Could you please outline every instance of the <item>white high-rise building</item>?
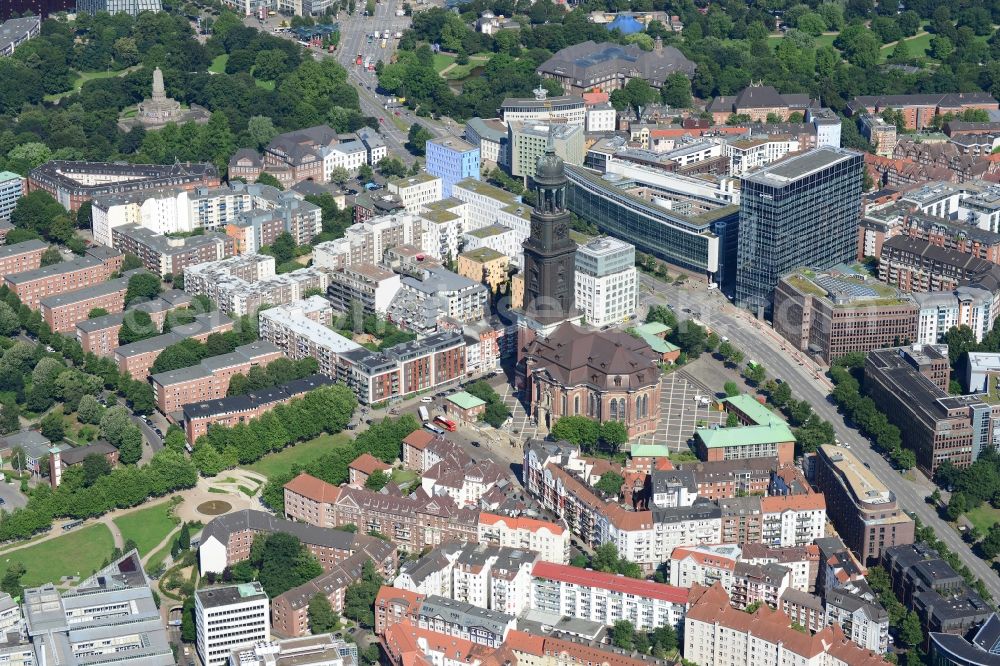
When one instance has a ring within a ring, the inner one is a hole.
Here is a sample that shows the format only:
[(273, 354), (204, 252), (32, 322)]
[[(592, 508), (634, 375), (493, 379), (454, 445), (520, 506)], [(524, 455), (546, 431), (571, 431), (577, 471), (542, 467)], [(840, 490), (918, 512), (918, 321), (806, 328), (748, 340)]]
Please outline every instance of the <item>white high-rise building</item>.
[(635, 265), (635, 249), (633, 245), (611, 237), (602, 237), (578, 248), (576, 258), (575, 305), (584, 314), (587, 322), (595, 327), (626, 321), (634, 314), (637, 294), (637, 277)]
[(206, 666), (228, 663), (231, 652), (239, 646), (249, 646), (270, 639), (270, 615), (269, 600), (260, 583), (252, 582), (244, 584), (200, 589), (195, 592), (195, 615), (197, 634), (196, 648), (202, 663)]

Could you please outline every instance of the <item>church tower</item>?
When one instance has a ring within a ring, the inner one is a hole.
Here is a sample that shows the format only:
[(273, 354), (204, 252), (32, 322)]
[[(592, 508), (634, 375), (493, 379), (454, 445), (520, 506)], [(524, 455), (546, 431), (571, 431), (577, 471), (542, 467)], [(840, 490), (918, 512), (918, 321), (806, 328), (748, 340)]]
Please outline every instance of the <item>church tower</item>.
[(547, 328), (553, 325), (579, 316), (575, 309), (575, 257), (577, 245), (569, 236), (570, 214), (566, 208), (566, 179), (563, 160), (550, 148), (538, 159), (534, 178), (537, 198), (535, 207), (531, 215), (530, 236), (523, 244), (524, 256), (524, 314), (541, 327)]

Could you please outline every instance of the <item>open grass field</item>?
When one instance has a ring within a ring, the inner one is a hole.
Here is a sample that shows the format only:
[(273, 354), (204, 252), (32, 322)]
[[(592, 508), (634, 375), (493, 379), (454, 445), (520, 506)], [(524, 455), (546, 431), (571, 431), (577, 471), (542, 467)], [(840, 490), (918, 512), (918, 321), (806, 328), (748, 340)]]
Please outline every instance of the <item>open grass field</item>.
[(255, 79), (255, 83), (257, 87), (264, 90), (273, 91), (275, 87), (275, 81), (268, 81), (257, 79)]
[(984, 534), (988, 531), (991, 526), (1000, 521), (1000, 509), (993, 508), (990, 504), (985, 503), (965, 514), (968, 520)]
[(120, 71), (109, 70), (88, 72), (79, 72), (71, 90), (60, 93), (45, 96), (45, 101), (57, 101), (63, 97), (75, 92), (78, 92), (87, 81), (112, 77), (122, 75), (136, 67)]
[(351, 440), (343, 434), (323, 435), (314, 439), (291, 446), (279, 452), (269, 454), (247, 468), (269, 478), (275, 475), (289, 472), (294, 464), (305, 465), (317, 459), (333, 448), (347, 446)]
[(91, 526), (66, 533), (55, 538), (5, 554), (0, 557), (0, 566), (4, 571), (14, 560), (23, 563), (27, 571), (21, 582), (26, 587), (37, 586), (47, 582), (59, 583), (62, 576), (77, 575), (84, 579), (98, 569), (111, 554), (114, 544), (110, 530), (104, 524), (96, 524)]
[[(926, 33), (909, 38), (905, 40), (909, 53), (910, 57), (931, 60), (935, 60), (926, 53), (930, 48), (930, 42), (933, 35)], [(881, 56), (883, 61), (887, 60), (896, 44), (881, 47)]]
[(225, 73), (225, 68), (229, 58), (229, 54), (221, 54), (213, 59), (212, 63), (208, 70), (210, 73)]
[(455, 62), (455, 55), (439, 53), (433, 55), (433, 66), (436, 72), (440, 73), (444, 69)]
[(133, 540), (138, 547), (140, 555), (145, 555), (158, 545), (176, 525), (174, 520), (170, 513), (172, 505), (169, 501), (161, 503), (123, 516), (113, 520), (121, 532), (124, 540)]

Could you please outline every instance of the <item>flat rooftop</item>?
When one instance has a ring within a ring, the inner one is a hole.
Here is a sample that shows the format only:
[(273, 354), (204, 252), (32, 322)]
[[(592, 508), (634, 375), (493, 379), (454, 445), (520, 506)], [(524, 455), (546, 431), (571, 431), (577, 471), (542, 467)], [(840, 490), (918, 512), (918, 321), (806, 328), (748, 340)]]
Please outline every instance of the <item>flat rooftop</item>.
[(829, 148), (819, 148), (793, 156), (756, 170), (745, 176), (744, 180), (777, 187), (785, 186), (841, 162), (855, 158), (859, 154), (851, 151)]
[(211, 608), (230, 605), (243, 602), (248, 602), (268, 598), (258, 581), (243, 584), (220, 587), (203, 588), (196, 591), (196, 595), (203, 608)]
[(863, 465), (853, 453), (843, 447), (832, 445), (821, 445), (821, 449), (824, 455), (838, 472), (841, 478), (858, 501), (870, 504), (895, 503), (895, 497), (891, 491), (867, 468)]

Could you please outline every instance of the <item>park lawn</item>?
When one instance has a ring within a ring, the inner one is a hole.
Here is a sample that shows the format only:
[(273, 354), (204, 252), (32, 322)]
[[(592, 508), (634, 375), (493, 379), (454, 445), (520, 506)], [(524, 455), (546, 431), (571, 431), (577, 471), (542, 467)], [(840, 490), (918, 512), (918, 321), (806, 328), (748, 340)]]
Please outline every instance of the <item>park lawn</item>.
[(113, 537), (108, 527), (103, 524), (95, 524), (24, 548), (6, 553), (0, 557), (0, 565), (4, 570), (15, 560), (24, 564), (26, 573), (21, 582), (26, 587), (38, 586), (47, 582), (58, 584), (63, 576), (78, 575), (82, 579), (88, 577), (110, 558), (114, 545)]
[(83, 72), (79, 72), (71, 90), (59, 93), (44, 96), (45, 101), (57, 101), (63, 97), (75, 92), (78, 92), (86, 82), (91, 80), (109, 78), (121, 75), (136, 68), (138, 66), (118, 71), (110, 70)]
[(967, 519), (984, 534), (988, 531), (991, 526), (1000, 521), (1000, 509), (993, 508), (989, 503), (984, 503), (978, 507), (965, 513)]
[(255, 79), (255, 83), (258, 88), (269, 91), (273, 91), (275, 87), (275, 81), (268, 81), (257, 79)]
[(399, 486), (403, 486), (411, 483), (419, 477), (415, 470), (405, 469), (396, 469), (392, 471), (391, 480), (393, 482)]
[(217, 74), (224, 73), (230, 55), (224, 53), (214, 58), (211, 65), (208, 70), (210, 73)]
[(115, 518), (114, 522), (121, 532), (123, 540), (133, 540), (137, 545), (140, 555), (146, 555), (164, 539), (175, 527), (176, 523), (170, 511), (172, 506), (171, 502), (163, 502), (159, 504)]
[(248, 469), (270, 478), (277, 475), (289, 472), (294, 464), (305, 465), (317, 459), (335, 447), (342, 447), (350, 445), (350, 440), (346, 434), (337, 434), (335, 435), (322, 435), (314, 439), (288, 447), (279, 452), (269, 454), (260, 460), (248, 466)]
[[(918, 58), (935, 61), (927, 52), (930, 48), (930, 42), (933, 36), (929, 33), (909, 38), (905, 40), (911, 58)], [(881, 55), (883, 62), (890, 56), (895, 45), (882, 47), (881, 51)]]
[(433, 55), (433, 66), (436, 72), (440, 73), (444, 69), (455, 62), (456, 56), (449, 54), (437, 53)]
[(476, 67), (481, 67), (487, 63), (489, 59), (489, 55), (472, 55), (468, 64), (462, 65), (457, 64), (446, 72), (440, 75), (447, 80), (461, 80), (467, 78)]

